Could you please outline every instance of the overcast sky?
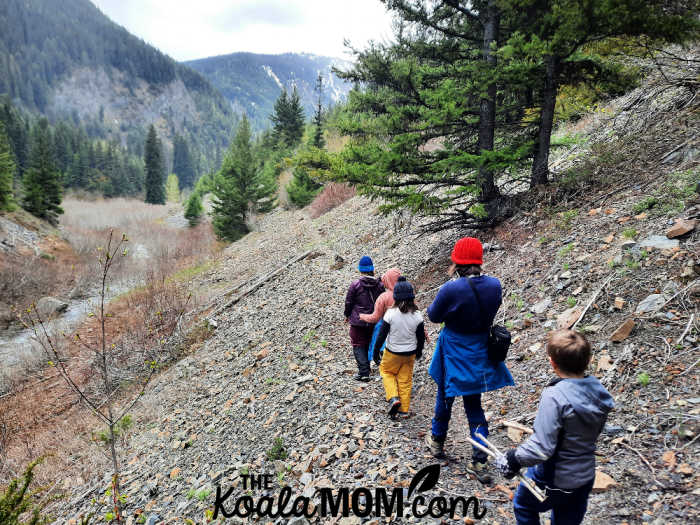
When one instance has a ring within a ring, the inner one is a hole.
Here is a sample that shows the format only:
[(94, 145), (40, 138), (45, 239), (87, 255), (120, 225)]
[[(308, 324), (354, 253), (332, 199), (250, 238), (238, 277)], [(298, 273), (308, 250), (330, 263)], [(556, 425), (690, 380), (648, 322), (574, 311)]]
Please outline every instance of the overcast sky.
[(391, 34), (391, 18), (378, 0), (92, 0), (107, 16), (130, 31), (174, 58), (181, 61), (242, 51), (271, 54), (290, 52), (303, 52), (349, 59), (342, 42), (345, 37), (355, 46), (362, 48), (367, 41), (387, 39)]

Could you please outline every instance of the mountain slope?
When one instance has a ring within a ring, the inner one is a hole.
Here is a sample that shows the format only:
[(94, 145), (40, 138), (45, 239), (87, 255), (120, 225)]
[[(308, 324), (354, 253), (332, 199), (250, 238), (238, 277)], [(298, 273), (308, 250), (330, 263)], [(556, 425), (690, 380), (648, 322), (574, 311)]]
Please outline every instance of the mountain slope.
[(322, 74), (324, 86), (323, 105), (327, 106), (345, 99), (351, 86), (334, 75), (331, 70), (334, 66), (342, 68), (348, 64), (343, 60), (307, 54), (293, 54), (270, 55), (247, 53), (234, 53), (232, 54), (205, 58), (184, 63), (206, 76), (230, 101), (238, 111), (245, 111), (257, 130), (269, 126), (269, 116), (272, 112), (274, 103), (284, 87), (290, 92), (293, 85), (297, 86), (302, 103), (308, 116), (312, 116), (317, 99), (314, 89), (318, 73)]
[[(416, 287), (421, 310), (431, 303), (450, 263), (449, 253), (459, 233), (449, 232), (413, 237), (410, 227), (377, 215), (371, 202), (357, 196), (318, 219), (309, 219), (306, 210), (275, 211), (262, 217), (257, 230), (228, 247), (218, 264), (195, 278), (193, 288), (229, 288), (206, 313), (215, 317), (218, 329), (206, 343), (162, 375), (146, 395), (138, 429), (128, 449), (123, 483), (127, 495), (126, 516), (146, 511), (167, 520), (204, 521), (214, 506), (217, 486), (234, 492), (224, 507), (230, 511), (245, 492), (240, 474), (269, 474), (273, 483), (268, 493), (276, 502), (282, 486), (290, 485), (293, 497), (306, 495), (319, 507), (318, 488), (406, 488), (417, 471), (436, 462), (422, 445), (432, 414), (436, 386), (426, 372), (440, 325), (427, 323), (432, 342), (415, 368), (411, 419), (400, 423), (388, 420), (380, 377), (364, 385), (351, 380), (356, 369), (342, 315), (343, 300), (360, 256), (369, 253), (380, 271), (397, 265)], [(697, 103), (691, 88), (679, 87), (660, 98), (654, 88), (644, 87), (563, 130), (561, 134), (581, 133), (580, 142), (566, 147), (557, 163), (575, 198), (551, 200), (560, 206), (555, 210), (537, 204), (497, 228), (477, 234), (492, 247), (485, 254), (485, 271), (501, 279), (505, 297), (497, 319), (512, 328), (513, 343), (507, 363), (517, 385), (483, 395), (493, 441), (503, 450), (523, 438), (500, 425), (503, 420), (532, 424), (541, 392), (553, 376), (543, 344), (546, 331), (580, 317), (579, 326), (596, 349), (589, 372), (599, 376), (617, 403), (598, 441), (598, 470), (615, 481), (591, 496), (585, 523), (693, 523), (698, 521), (698, 473), (694, 464), (698, 451), (698, 318), (700, 301), (699, 228), (671, 242), (671, 248), (648, 248), (667, 232), (670, 218), (700, 218), (700, 198), (695, 189), (698, 171)], [(440, 496), (476, 496), (487, 511), (484, 523), (513, 523), (511, 495), (516, 483), (494, 475), (497, 485), (488, 488), (473, 480), (464, 468), (471, 455), (463, 410), (455, 406), (438, 486), (421, 494), (427, 501)], [(103, 512), (97, 501), (108, 486), (107, 476), (91, 487), (79, 486), (65, 518), (89, 511)], [(245, 296), (240, 292), (277, 268), (284, 269)], [(613, 343), (611, 336), (632, 319), (635, 330)], [(655, 311), (639, 311), (651, 293), (662, 300)], [(396, 523), (425, 523), (425, 518), (392, 519)], [(328, 523), (318, 516), (294, 523)], [(261, 501), (263, 490), (249, 491), (255, 501)], [(360, 518), (348, 517), (339, 523), (360, 523)], [(305, 259), (283, 266), (309, 250)], [(214, 312), (238, 298), (234, 306)]]
[(118, 139), (135, 150), (142, 145), (147, 125), (154, 123), (168, 144), (177, 132), (187, 136), (194, 145), (200, 161), (216, 158), (216, 151), (225, 146), (236, 119), (231, 107), (215, 88), (198, 73), (180, 64), (111, 21), (87, 0), (4, 0), (0, 5), (0, 92), (30, 111), (42, 113), (53, 119), (70, 117), (75, 123), (84, 124), (91, 135)]

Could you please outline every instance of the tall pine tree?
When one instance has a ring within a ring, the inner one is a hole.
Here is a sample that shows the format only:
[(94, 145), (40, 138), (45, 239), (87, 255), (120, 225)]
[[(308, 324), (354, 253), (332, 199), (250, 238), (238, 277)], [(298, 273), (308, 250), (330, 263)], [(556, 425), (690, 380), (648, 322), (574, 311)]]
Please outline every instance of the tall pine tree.
[(29, 158), (29, 167), (23, 176), (24, 200), (22, 206), (28, 211), (36, 216), (46, 220), (53, 224), (57, 224), (58, 215), (64, 212), (60, 206), (62, 195), (61, 174), (56, 168), (53, 156), (51, 136), (47, 119), (42, 119), (32, 128), (32, 140)]
[(250, 126), (245, 115), (240, 123), (236, 134), (223, 161), (221, 169), (214, 178), (212, 208), (213, 227), (218, 237), (225, 240), (234, 241), (249, 232), (247, 221), (251, 212), (262, 211), (267, 208), (270, 200), (272, 188), (262, 179), (253, 154)]
[(196, 175), (193, 161), (189, 146), (185, 138), (179, 135), (176, 135), (173, 142), (173, 167), (172, 171), (177, 175), (181, 188), (193, 188), (196, 179)]
[(145, 202), (155, 204), (165, 204), (166, 197), (165, 192), (164, 169), (162, 147), (153, 125), (151, 125), (146, 139), (144, 156), (146, 175), (145, 185), (146, 189)]
[(13, 183), (16, 166), (13, 153), (10, 146), (9, 139), (5, 132), (4, 124), (0, 120), (0, 210), (11, 210), (15, 207), (13, 195)]
[(316, 110), (313, 119), (314, 132), (312, 141), (312, 145), (320, 150), (325, 147), (325, 140), (323, 134), (323, 109), (322, 105), (323, 87), (323, 77), (319, 71), (317, 78), (315, 89), (317, 93), (317, 101)]
[(293, 148), (300, 143), (303, 136), (305, 119), (304, 112), (296, 86), (294, 86), (291, 96), (287, 94), (286, 90), (283, 90), (275, 103), (273, 115), (270, 117), (273, 123), (273, 135), (278, 144), (282, 147)]

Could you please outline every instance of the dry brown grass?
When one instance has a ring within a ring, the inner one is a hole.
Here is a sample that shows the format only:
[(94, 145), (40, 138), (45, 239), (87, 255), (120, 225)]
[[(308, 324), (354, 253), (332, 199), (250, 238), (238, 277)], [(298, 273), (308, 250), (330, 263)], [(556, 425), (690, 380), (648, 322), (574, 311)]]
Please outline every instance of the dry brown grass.
[[(200, 307), (200, 297), (191, 297), (186, 279), (171, 279), (173, 273), (210, 259), (220, 248), (208, 223), (204, 222), (195, 228), (181, 228), (166, 221), (170, 212), (167, 208), (125, 199), (91, 202), (66, 199), (64, 206), (66, 213), (62, 220), (65, 235), (75, 248), (74, 253), (67, 244), (55, 249), (55, 260), (39, 260), (43, 266), (25, 266), (24, 279), (37, 282), (34, 286), (12, 293), (30, 295), (33, 301), (46, 294), (61, 272), (69, 272), (61, 279), (63, 292), (75, 286), (82, 286), (93, 295), (99, 266), (95, 256), (97, 249), (105, 244), (109, 230), (129, 235), (129, 255), (115, 262), (112, 284), (120, 280), (137, 287), (110, 302), (106, 341), (116, 345), (120, 359), (115, 381), (120, 387), (120, 396), (124, 402), (140, 391), (142, 380), (150, 371), (146, 363), (155, 360), (161, 366), (167, 366), (193, 345), (202, 345), (203, 333), (186, 339), (183, 335), (198, 319), (182, 312)], [(36, 471), (39, 483), (81, 484), (94, 475), (110, 471), (105, 448), (93, 439), (94, 433), (101, 430), (100, 423), (82, 403), (53, 367), (37, 367), (28, 356), (24, 374), (9, 379), (12, 390), (0, 399), (0, 486), (22, 471), (26, 464), (40, 455), (52, 454)], [(85, 319), (77, 331), (83, 344), (78, 344), (73, 337), (60, 339), (71, 379), (88, 392), (93, 392), (94, 371), (90, 366), (93, 356), (85, 347), (99, 343), (99, 330), (96, 317)], [(163, 335), (171, 333), (178, 322), (180, 330), (163, 345)], [(20, 272), (20, 265), (13, 265), (13, 269), (0, 267), (0, 271)], [(0, 275), (2, 286), (9, 286), (5, 279)], [(145, 424), (143, 416), (137, 425)]]
[[(53, 483), (58, 479), (73, 486), (97, 474), (110, 471), (111, 465), (104, 445), (94, 437), (103, 429), (100, 422), (82, 402), (54, 367), (45, 367), (27, 380), (15, 383), (13, 391), (0, 398), (0, 431), (5, 430), (6, 440), (0, 442), (0, 486), (21, 471), (27, 463), (42, 455), (51, 455), (36, 473), (39, 483)], [(196, 328), (193, 336), (187, 337), (175, 329), (182, 320), (182, 312), (197, 305), (197, 300), (172, 280), (152, 277), (145, 285), (111, 302), (108, 306), (105, 341), (114, 346), (115, 365), (110, 372), (119, 393), (115, 405), (124, 406), (139, 393), (150, 372), (150, 361), (157, 361), (159, 369), (175, 361), (194, 344), (201, 345), (202, 340), (208, 336)], [(81, 335), (79, 342), (74, 335), (55, 340), (65, 358), (65, 365), (72, 380), (90, 397), (98, 394), (95, 382), (99, 378), (93, 366), (94, 353), (89, 349), (101, 343), (99, 320), (93, 316), (75, 332)], [(139, 426), (148, 422), (146, 414), (135, 422)]]
[(347, 184), (331, 182), (325, 185), (323, 189), (309, 206), (310, 213), (312, 218), (316, 218), (326, 213), (356, 195), (355, 189)]

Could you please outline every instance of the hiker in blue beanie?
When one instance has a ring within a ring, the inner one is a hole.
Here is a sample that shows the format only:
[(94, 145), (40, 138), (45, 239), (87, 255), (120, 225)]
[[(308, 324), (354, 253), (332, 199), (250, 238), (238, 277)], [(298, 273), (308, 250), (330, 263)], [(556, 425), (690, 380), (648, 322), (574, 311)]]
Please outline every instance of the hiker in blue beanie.
[(384, 287), (379, 279), (374, 278), (374, 267), (372, 259), (368, 256), (363, 256), (359, 262), (358, 267), (361, 277), (350, 284), (346, 297), (344, 313), (346, 322), (350, 325), (349, 333), (354, 356), (358, 367), (358, 373), (354, 379), (361, 381), (369, 381), (370, 365), (368, 355), (368, 351), (374, 328), (374, 324), (360, 320), (360, 314), (372, 314), (374, 307), (375, 301), (384, 290)]

